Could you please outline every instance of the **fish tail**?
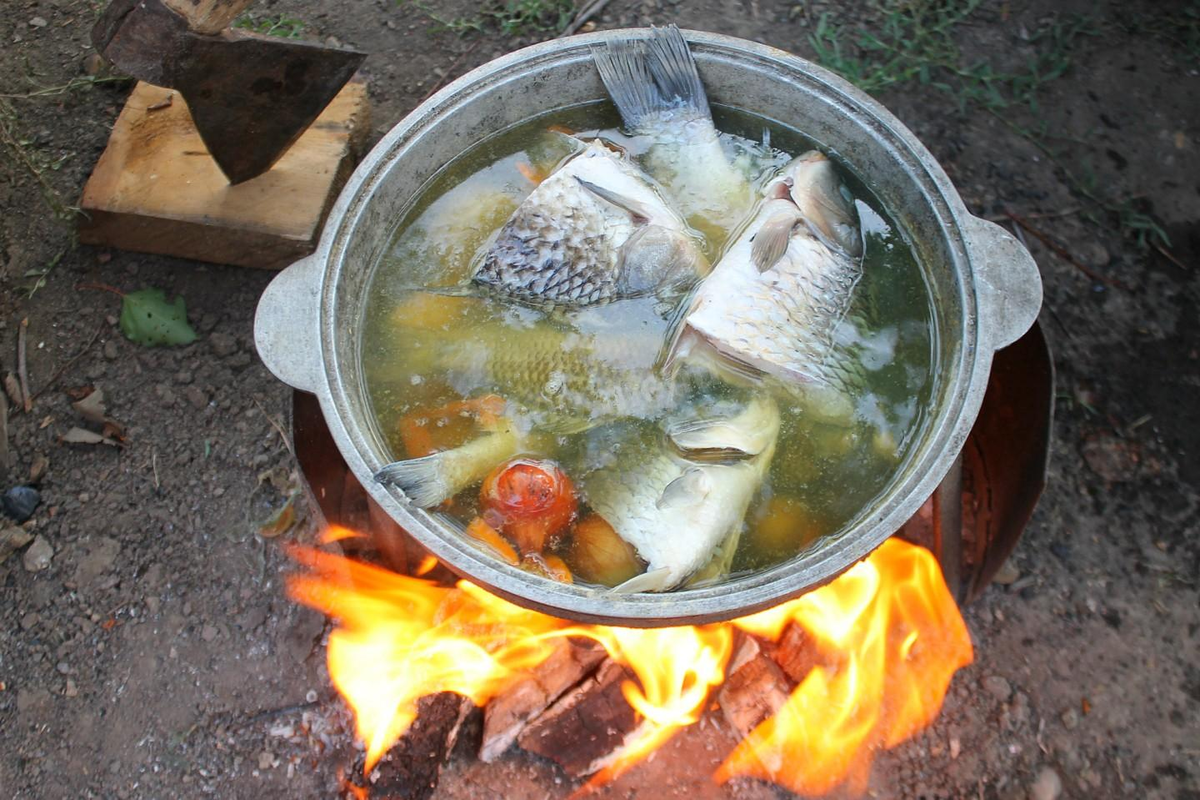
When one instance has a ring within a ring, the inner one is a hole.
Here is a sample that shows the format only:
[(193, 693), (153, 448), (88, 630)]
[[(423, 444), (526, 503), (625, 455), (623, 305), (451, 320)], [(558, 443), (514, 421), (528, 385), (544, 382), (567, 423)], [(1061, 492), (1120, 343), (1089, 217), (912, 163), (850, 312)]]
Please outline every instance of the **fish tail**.
[(434, 507), (484, 477), (491, 469), (515, 455), (520, 447), (521, 439), (509, 429), (487, 434), (456, 448), (418, 458), (393, 462), (380, 469), (374, 477), (377, 482), (397, 486), (415, 506), (425, 508)]
[(424, 508), (435, 506), (454, 494), (446, 473), (446, 453), (437, 453), (419, 458), (393, 462), (380, 469), (374, 477), (378, 483), (394, 485), (400, 489), (414, 505)]
[(637, 575), (614, 587), (610, 591), (617, 594), (629, 594), (643, 592), (655, 592), (664, 591), (673, 587), (677, 581), (671, 580), (671, 570), (667, 567), (661, 567)]
[(678, 28), (672, 25), (665, 28), (653, 28), (649, 39), (624, 39), (611, 41), (592, 49), (593, 60), (604, 83), (626, 126), (634, 130), (642, 130), (665, 112), (684, 109), (689, 117), (708, 118), (710, 113), (705, 92), (689, 49)]

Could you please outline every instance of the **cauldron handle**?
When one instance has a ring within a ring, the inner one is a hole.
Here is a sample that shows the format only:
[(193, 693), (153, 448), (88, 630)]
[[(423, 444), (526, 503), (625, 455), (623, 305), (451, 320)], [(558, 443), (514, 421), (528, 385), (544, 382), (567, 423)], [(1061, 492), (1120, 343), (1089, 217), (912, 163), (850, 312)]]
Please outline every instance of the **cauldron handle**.
[(309, 256), (294, 263), (279, 273), (268, 286), (260, 298), (255, 316), (254, 335), (259, 356), (271, 372), (282, 381), (298, 389), (316, 393), (321, 381), (322, 363), (318, 319), (322, 271), (320, 258)]
[(1042, 302), (1042, 283), (1038, 266), (1029, 251), (1001, 226), (973, 216), (966, 228), (966, 243), (979, 290), (979, 310), (982, 330), (987, 332), (991, 349), (998, 350), (1017, 340), (1030, 328), (1037, 318)]

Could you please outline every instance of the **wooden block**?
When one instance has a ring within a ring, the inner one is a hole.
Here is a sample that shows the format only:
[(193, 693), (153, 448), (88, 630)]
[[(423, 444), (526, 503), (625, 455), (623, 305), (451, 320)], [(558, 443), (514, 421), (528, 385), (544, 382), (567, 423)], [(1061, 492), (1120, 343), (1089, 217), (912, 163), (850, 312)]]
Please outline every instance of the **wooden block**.
[(611, 755), (618, 750), (638, 728), (637, 714), (624, 698), (621, 687), (625, 680), (633, 680), (632, 674), (624, 667), (609, 658), (594, 674), (568, 693), (524, 729), (517, 739), (521, 748), (555, 761), (573, 778), (591, 774), (604, 766)]
[(605, 657), (605, 650), (598, 644), (590, 640), (560, 640), (551, 655), (531, 671), (530, 675), (488, 703), (485, 712), (483, 733), (479, 756), (482, 761), (491, 763), (504, 753), (533, 719), (544, 711), (565, 692), (580, 683)]
[(791, 691), (791, 686), (780, 667), (761, 649), (757, 640), (750, 636), (745, 636), (731, 664), (729, 673), (718, 695), (718, 701), (728, 724), (744, 737), (760, 724), (773, 715), (787, 702)]
[(178, 92), (138, 82), (110, 134), (109, 143), (85, 186), (81, 206), (87, 217), (78, 230), (80, 242), (226, 264), (278, 269), (313, 251), (328, 210), (352, 170), (370, 128), (366, 85), (357, 81), (347, 84), (320, 116), (271, 169), (254, 179), (232, 186), (209, 155), (193, 124), (187, 106)]
[(785, 629), (779, 640), (771, 646), (769, 654), (791, 681), (798, 684), (804, 680), (814, 667), (821, 666), (823, 662), (822, 656), (811, 636), (800, 626), (792, 622)]
[(371, 796), (391, 798), (395, 800), (427, 800), (436, 790), (442, 768), (453, 752), (458, 735), (466, 718), (474, 706), (469, 699), (450, 692), (445, 692), (420, 698), (417, 719), (378, 764), (378, 778), (371, 786)]

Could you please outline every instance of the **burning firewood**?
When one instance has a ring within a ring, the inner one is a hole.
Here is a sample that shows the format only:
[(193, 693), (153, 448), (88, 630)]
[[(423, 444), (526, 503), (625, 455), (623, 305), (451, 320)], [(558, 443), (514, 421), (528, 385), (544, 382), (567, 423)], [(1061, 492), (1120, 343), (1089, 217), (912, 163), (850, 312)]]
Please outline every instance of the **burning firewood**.
[(484, 726), (479, 756), (485, 762), (491, 763), (504, 753), (533, 720), (563, 694), (589, 675), (605, 656), (604, 648), (589, 640), (561, 640), (552, 655), (534, 669), (530, 675), (490, 702), (485, 709)]
[(769, 655), (793, 684), (801, 683), (812, 669), (821, 664), (821, 657), (812, 636), (799, 625), (792, 623), (787, 626), (777, 642), (769, 646)]
[(475, 705), (468, 699), (451, 691), (423, 697), (419, 702), (417, 719), (380, 762), (374, 771), (379, 776), (372, 780), (371, 795), (392, 800), (425, 800), (432, 795), (438, 784), (442, 768), (453, 751), (464, 722)]
[(602, 768), (610, 756), (624, 744), (628, 735), (637, 729), (638, 717), (623, 696), (622, 684), (634, 677), (626, 668), (608, 658), (596, 672), (563, 697), (524, 729), (518, 737), (520, 748), (555, 761), (572, 777), (584, 777)]
[(792, 687), (780, 666), (765, 651), (757, 638), (744, 634), (730, 664), (727, 677), (718, 695), (718, 702), (728, 723), (743, 737), (764, 721), (776, 713), (787, 701)]

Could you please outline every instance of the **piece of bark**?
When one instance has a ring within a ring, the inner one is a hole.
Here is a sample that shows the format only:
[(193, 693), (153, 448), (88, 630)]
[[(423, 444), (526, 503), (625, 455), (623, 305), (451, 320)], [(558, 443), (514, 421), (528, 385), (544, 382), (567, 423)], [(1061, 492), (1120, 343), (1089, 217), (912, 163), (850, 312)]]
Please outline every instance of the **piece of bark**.
[(532, 720), (544, 711), (565, 692), (578, 684), (595, 669), (605, 657), (604, 648), (592, 640), (559, 640), (550, 656), (531, 671), (530, 675), (488, 703), (484, 713), (484, 726), (479, 758), (486, 763), (493, 762), (508, 749)]
[(821, 665), (822, 661), (820, 653), (812, 637), (799, 625), (791, 623), (785, 629), (779, 640), (769, 648), (770, 656), (792, 682), (797, 684), (803, 681), (814, 667)]
[(517, 739), (521, 748), (556, 762), (572, 777), (584, 777), (602, 767), (608, 758), (624, 744), (628, 735), (636, 730), (638, 722), (636, 713), (623, 696), (621, 687), (624, 681), (633, 679), (632, 674), (621, 665), (608, 658), (596, 672), (562, 697), (544, 713), (526, 727)]
[(375, 768), (379, 776), (371, 785), (371, 796), (399, 800), (427, 800), (436, 790), (442, 768), (453, 751), (462, 725), (475, 705), (467, 698), (450, 691), (422, 697), (418, 704), (418, 715), (412, 725)]
[(6, 480), (8, 471), (10, 466), (10, 449), (8, 439), (8, 401), (4, 394), (0, 393), (0, 480)]
[(728, 675), (718, 695), (718, 701), (727, 722), (744, 737), (760, 724), (773, 715), (786, 703), (791, 691), (791, 685), (781, 668), (762, 648), (758, 640), (751, 636), (744, 636), (731, 662)]
[(382, 557), (384, 562), (392, 571), (402, 574), (408, 574), (409, 569), (408, 544), (407, 546), (408, 534), (367, 494), (368, 517), (369, 521), (370, 539)]

